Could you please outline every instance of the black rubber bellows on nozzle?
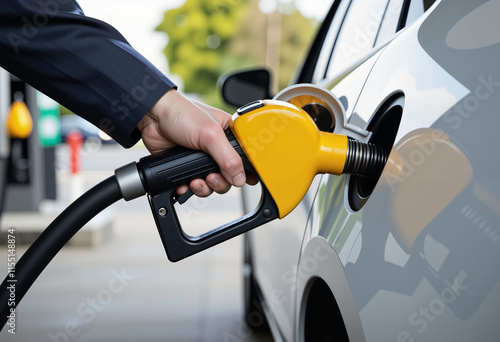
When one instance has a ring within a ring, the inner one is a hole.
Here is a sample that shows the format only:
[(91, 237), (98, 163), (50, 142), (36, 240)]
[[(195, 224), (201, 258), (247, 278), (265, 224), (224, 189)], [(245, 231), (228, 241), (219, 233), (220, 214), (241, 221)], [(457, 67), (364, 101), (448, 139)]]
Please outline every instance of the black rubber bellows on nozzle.
[(348, 139), (348, 149), (343, 173), (374, 179), (377, 179), (380, 175), (384, 167), (388, 157), (388, 152), (382, 147), (369, 143), (365, 143), (352, 139)]

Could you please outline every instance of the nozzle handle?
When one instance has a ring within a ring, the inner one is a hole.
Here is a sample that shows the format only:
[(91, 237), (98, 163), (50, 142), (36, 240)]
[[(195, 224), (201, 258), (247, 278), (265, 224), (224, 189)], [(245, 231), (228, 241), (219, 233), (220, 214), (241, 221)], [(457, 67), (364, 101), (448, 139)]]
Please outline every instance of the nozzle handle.
[[(142, 158), (137, 164), (141, 180), (147, 193), (153, 215), (169, 260), (174, 262), (199, 252), (277, 218), (279, 214), (275, 202), (263, 182), (259, 179), (262, 189), (260, 202), (256, 209), (251, 213), (199, 236), (189, 236), (183, 230), (174, 206), (178, 199), (175, 191), (177, 187), (198, 178), (205, 178), (208, 174), (221, 171), (215, 161), (207, 153), (182, 147), (177, 147), (161, 153)], [(226, 134), (229, 141), (238, 153), (242, 159), (245, 170), (258, 176), (253, 167), (244, 153), (231, 131), (227, 129)]]
[[(176, 146), (165, 151), (142, 158), (138, 163), (138, 167), (144, 187), (149, 195), (156, 195), (177, 187), (198, 178), (204, 178), (210, 174), (220, 172), (218, 165), (209, 154), (199, 150), (194, 150), (180, 146)], [(246, 158), (240, 146), (230, 131), (226, 131), (226, 135), (231, 144), (242, 158)]]

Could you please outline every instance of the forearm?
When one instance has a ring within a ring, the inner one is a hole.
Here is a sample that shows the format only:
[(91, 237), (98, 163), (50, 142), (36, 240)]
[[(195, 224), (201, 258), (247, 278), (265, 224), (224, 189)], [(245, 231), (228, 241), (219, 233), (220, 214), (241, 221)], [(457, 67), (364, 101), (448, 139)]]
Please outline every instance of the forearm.
[(75, 2), (69, 1), (62, 5), (58, 1), (22, 0), (3, 1), (0, 7), (0, 65), (12, 73), (48, 95), (77, 114), (85, 118), (109, 134), (121, 144), (127, 147), (135, 143), (141, 137), (136, 126), (149, 109), (170, 89), (176, 86), (128, 44), (126, 40), (112, 27), (98, 20), (86, 17)]

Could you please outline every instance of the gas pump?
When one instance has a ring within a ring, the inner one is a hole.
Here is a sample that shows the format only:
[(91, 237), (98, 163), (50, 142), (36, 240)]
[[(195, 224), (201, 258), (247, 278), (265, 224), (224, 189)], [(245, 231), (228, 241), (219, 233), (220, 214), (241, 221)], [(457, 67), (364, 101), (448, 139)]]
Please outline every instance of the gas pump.
[[(38, 212), (41, 202), (46, 199), (56, 200), (55, 163), (55, 151), (54, 144), (47, 146), (41, 142), (40, 124), (42, 120), (43, 107), (40, 111), (37, 91), (23, 81), (4, 71), (1, 78), (0, 91), (0, 108), (1, 112), (0, 119), (0, 159), (3, 168), (0, 174), (3, 184), (1, 193), (3, 197), (2, 204), (4, 212), (14, 213), (19, 212)], [(21, 100), (25, 105), (20, 104)]]

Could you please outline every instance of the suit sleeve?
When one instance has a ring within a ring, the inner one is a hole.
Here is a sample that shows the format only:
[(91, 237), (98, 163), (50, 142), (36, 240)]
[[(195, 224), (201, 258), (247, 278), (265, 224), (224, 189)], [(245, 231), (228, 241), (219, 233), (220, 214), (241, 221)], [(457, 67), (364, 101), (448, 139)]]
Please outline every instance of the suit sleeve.
[(75, 113), (83, 117), (110, 135), (124, 147), (130, 147), (140, 139), (140, 133), (136, 128), (137, 124), (157, 100), (166, 92), (175, 86), (171, 81), (135, 50), (130, 45), (118, 31), (104, 22), (85, 16), (78, 4), (72, 0), (9, 0), (0, 2), (0, 66), (49, 96)]

